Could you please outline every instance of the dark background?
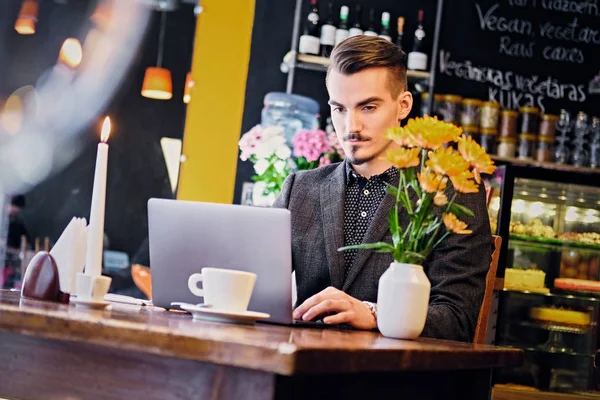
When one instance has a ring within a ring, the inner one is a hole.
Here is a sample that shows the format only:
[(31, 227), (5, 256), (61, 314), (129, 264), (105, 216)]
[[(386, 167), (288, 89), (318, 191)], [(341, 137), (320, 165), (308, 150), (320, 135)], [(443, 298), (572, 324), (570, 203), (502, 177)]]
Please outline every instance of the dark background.
[[(165, 45), (163, 66), (171, 70), (173, 82), (173, 99), (166, 101), (143, 98), (140, 93), (146, 67), (156, 65), (160, 14), (154, 11), (144, 40), (118, 92), (105, 111), (111, 118), (114, 127), (111, 133), (108, 166), (105, 231), (110, 241), (110, 249), (126, 251), (132, 256), (147, 235), (147, 202), (150, 197), (173, 197), (160, 144), (161, 137), (183, 138), (186, 106), (182, 100), (186, 74), (190, 68), (196, 19), (191, 4), (181, 4), (179, 10), (167, 13)], [(26, 85), (34, 85), (41, 73), (55, 64), (61, 45), (66, 38), (81, 35), (81, 30), (95, 3), (84, 0), (70, 1), (64, 6), (49, 0), (41, 1), (35, 35), (21, 36), (13, 28), (21, 4), (20, 0), (3, 0), (0, 13), (0, 99), (8, 97), (14, 90)], [(83, 151), (69, 166), (43, 182), (26, 194), (25, 220), (32, 237), (49, 236), (54, 242), (73, 216), (89, 218), (89, 213), (97, 146), (103, 114), (79, 135), (84, 144)]]
[[(600, 72), (597, 55), (600, 45), (577, 45), (562, 41), (549, 41), (536, 37), (531, 39), (537, 42), (538, 51), (548, 44), (559, 45), (569, 48), (575, 46), (580, 47), (585, 53), (585, 64), (546, 61), (538, 54), (532, 59), (517, 58), (499, 55), (498, 51), (500, 32), (482, 32), (475, 5), (479, 2), (484, 12), (495, 3), (501, 4), (497, 14), (510, 18), (516, 17), (531, 21), (535, 27), (546, 21), (563, 24), (570, 23), (575, 15), (546, 11), (539, 8), (528, 7), (524, 8), (508, 7), (508, 0), (445, 0), (440, 39), (440, 49), (450, 51), (454, 60), (463, 62), (469, 60), (476, 66), (491, 67), (505, 71), (511, 71), (529, 76), (536, 74), (542, 79), (549, 75), (559, 79), (561, 83), (587, 84), (590, 78)], [(246, 95), (242, 134), (259, 122), (264, 95), (271, 91), (285, 91), (287, 75), (279, 71), (283, 56), (290, 50), (295, 0), (257, 0), (251, 57)], [(431, 49), (434, 30), (436, 0), (426, 0), (411, 2), (401, 2), (386, 0), (339, 0), (333, 1), (335, 13), (339, 13), (340, 5), (350, 6), (350, 21), (353, 21), (354, 6), (358, 3), (363, 4), (363, 24), (367, 23), (368, 7), (374, 7), (378, 19), (383, 11), (391, 12), (391, 28), (395, 33), (397, 17), (403, 15), (405, 20), (403, 47), (409, 50), (412, 45), (418, 10), (424, 8), (426, 37), (425, 50), (431, 63)], [(328, 116), (327, 95), (324, 83), (325, 73), (297, 69), (294, 89), (294, 93), (310, 96), (320, 102), (323, 124)], [(435, 93), (450, 93), (487, 100), (489, 84), (472, 82), (439, 73), (439, 65)], [(583, 103), (573, 103), (567, 100), (544, 100), (548, 113), (558, 113), (562, 107), (576, 113), (582, 110), (594, 115), (600, 115), (599, 95), (592, 95)], [(238, 169), (234, 202), (240, 203), (242, 182), (250, 181), (253, 171), (251, 163), (238, 161)], [(580, 23), (585, 24), (595, 29), (600, 28), (600, 18), (577, 16)], [(326, 2), (319, 1), (322, 20), (326, 17)], [(512, 40), (528, 41), (518, 35), (510, 34)], [(307, 15), (309, 3), (305, 0), (303, 18)], [(420, 106), (418, 94), (413, 111)]]
[[(156, 63), (160, 14), (155, 12), (144, 41), (120, 90), (105, 112), (114, 121), (110, 147), (105, 230), (111, 241), (111, 248), (133, 254), (147, 234), (146, 202), (151, 197), (172, 197), (166, 169), (159, 142), (161, 137), (183, 138), (185, 106), (181, 101), (185, 76), (190, 67), (195, 21), (192, 5), (182, 3), (179, 10), (168, 13), (164, 60), (164, 66), (172, 71), (174, 95), (170, 101), (160, 101), (143, 98), (140, 93), (145, 68)], [(77, 35), (90, 10), (87, 0), (70, 1), (66, 6), (48, 0), (40, 2), (40, 13), (35, 36), (19, 36), (13, 28), (21, 0), (3, 1), (0, 24), (0, 100), (22, 86), (34, 84), (41, 74), (55, 63), (61, 45), (66, 38)], [(470, 60), (474, 64), (527, 74), (552, 75), (563, 83), (587, 82), (600, 68), (597, 60), (592, 60), (592, 54), (599, 49), (598, 45), (578, 46), (585, 50), (586, 63), (582, 65), (542, 61), (539, 57), (529, 60), (498, 55), (499, 33), (481, 32), (474, 0), (447, 1), (442, 22), (441, 49), (452, 52), (452, 58), (458, 61)], [(25, 216), (32, 236), (50, 236), (54, 241), (73, 216), (89, 217), (89, 213), (96, 148), (102, 115), (80, 134), (85, 148), (72, 164), (26, 194)], [(272, 91), (285, 91), (287, 75), (280, 71), (280, 63), (290, 48), (295, 0), (256, 0), (255, 19), (241, 135), (259, 122), (265, 94)], [(378, 21), (383, 11), (391, 12), (391, 29), (395, 33), (397, 16), (406, 17), (404, 48), (410, 48), (419, 7), (425, 10), (426, 50), (430, 58), (435, 14), (435, 0), (416, 2), (333, 0), (337, 20), (340, 5), (349, 5), (352, 22), (355, 3), (363, 3), (363, 24), (367, 24), (368, 8), (374, 7)], [(316, 98), (322, 106), (321, 113), (323, 123), (329, 114), (323, 72), (297, 70), (294, 92)], [(488, 99), (488, 85), (471, 82), (438, 74), (436, 92)], [(564, 24), (571, 21), (573, 16), (539, 10), (507, 8), (508, 0), (501, 0), (501, 14), (531, 20), (535, 25), (546, 20)], [(598, 114), (598, 95), (590, 96), (585, 104), (574, 104), (568, 101), (550, 102), (549, 112), (556, 112), (561, 108)], [(234, 202), (239, 203), (242, 183), (249, 180), (253, 172), (251, 163), (239, 161)], [(600, 26), (598, 18), (579, 17), (580, 21), (594, 27)], [(320, 0), (321, 18), (326, 18), (326, 3)], [(483, 10), (496, 2), (480, 0)]]

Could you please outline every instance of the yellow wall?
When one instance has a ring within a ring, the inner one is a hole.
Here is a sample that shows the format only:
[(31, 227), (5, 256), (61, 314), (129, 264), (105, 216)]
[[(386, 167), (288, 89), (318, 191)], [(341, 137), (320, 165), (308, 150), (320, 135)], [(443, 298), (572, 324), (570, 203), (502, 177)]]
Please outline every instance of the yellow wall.
[(186, 159), (181, 166), (178, 193), (178, 199), (222, 203), (232, 203), (233, 199), (238, 151), (237, 143), (240, 138), (254, 14), (255, 0), (202, 0), (201, 4), (204, 10), (198, 17), (192, 65), (192, 74), (195, 84), (191, 100), (188, 105), (184, 136), (183, 153)]

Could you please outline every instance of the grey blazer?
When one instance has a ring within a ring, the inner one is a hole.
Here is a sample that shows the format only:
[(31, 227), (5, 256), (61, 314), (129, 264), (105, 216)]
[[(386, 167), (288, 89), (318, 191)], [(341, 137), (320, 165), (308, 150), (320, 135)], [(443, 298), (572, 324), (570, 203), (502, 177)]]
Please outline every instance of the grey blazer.
[[(335, 287), (360, 300), (376, 302), (379, 278), (393, 261), (391, 253), (377, 253), (372, 250), (360, 249), (345, 279), (343, 253), (336, 250), (344, 245), (343, 220), (346, 183), (345, 162), (312, 170), (299, 172), (288, 176), (273, 207), (286, 208), (291, 211), (292, 225), (292, 248), (293, 266), (296, 273), (298, 304), (329, 286)], [(432, 253), (423, 266), (431, 284), (430, 304), (423, 336), (462, 341), (472, 341), (485, 288), (485, 278), (491, 260), (492, 240), (485, 199), (485, 191), (482, 185), (478, 194), (457, 195), (456, 201), (472, 210), (475, 214), (474, 218), (461, 217), (474, 232), (469, 235), (449, 235)], [(387, 220), (395, 199), (387, 194), (379, 206), (363, 240), (364, 244), (380, 241), (392, 242)], [(409, 221), (407, 215), (401, 211), (399, 217), (401, 224), (405, 229)]]

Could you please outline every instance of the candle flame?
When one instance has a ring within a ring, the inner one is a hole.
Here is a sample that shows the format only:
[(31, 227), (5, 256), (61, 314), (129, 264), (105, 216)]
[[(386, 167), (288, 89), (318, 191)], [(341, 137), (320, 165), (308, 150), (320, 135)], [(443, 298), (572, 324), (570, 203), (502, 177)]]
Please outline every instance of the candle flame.
[(106, 143), (109, 137), (111, 129), (111, 125), (110, 118), (107, 116), (104, 120), (102, 127), (101, 134), (101, 142)]

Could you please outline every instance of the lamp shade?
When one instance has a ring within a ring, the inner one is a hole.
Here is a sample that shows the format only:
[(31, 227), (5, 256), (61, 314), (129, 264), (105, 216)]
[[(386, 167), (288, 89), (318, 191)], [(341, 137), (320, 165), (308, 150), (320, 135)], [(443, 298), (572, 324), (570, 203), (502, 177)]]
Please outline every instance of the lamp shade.
[(39, 5), (37, 0), (25, 0), (22, 4), (18, 17), (15, 23), (15, 29), (19, 34), (26, 35), (30, 35), (35, 33), (35, 23), (37, 22), (38, 10)]
[(58, 60), (69, 67), (74, 68), (78, 67), (81, 63), (83, 55), (82, 48), (80, 43), (78, 39), (72, 38), (67, 38), (63, 44), (60, 50)]
[(184, 91), (183, 102), (187, 105), (191, 99), (192, 89), (193, 88), (195, 83), (193, 80), (191, 72), (187, 72), (186, 79)]
[(141, 92), (142, 96), (153, 99), (164, 100), (168, 100), (172, 98), (172, 83), (171, 74), (168, 69), (157, 67), (147, 67), (145, 74)]

